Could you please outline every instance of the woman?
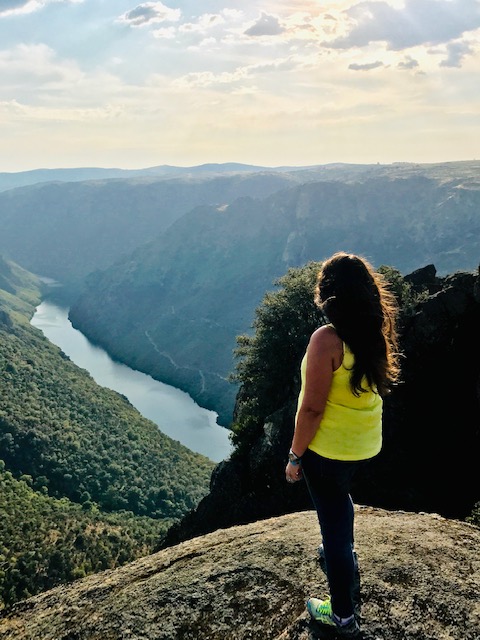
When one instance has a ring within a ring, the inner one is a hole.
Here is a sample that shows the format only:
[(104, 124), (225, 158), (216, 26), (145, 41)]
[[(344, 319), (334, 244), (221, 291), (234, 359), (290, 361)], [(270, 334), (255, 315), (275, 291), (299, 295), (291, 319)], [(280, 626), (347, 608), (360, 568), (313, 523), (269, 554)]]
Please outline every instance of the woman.
[(301, 365), (302, 385), (298, 401), (295, 429), (286, 470), (286, 480), (293, 483), (304, 477), (319, 520), (322, 538), (322, 548), (331, 598), (324, 600), (310, 598), (307, 602), (307, 609), (313, 619), (323, 626), (334, 627), (338, 635), (352, 637), (358, 634), (359, 626), (354, 614), (353, 592), (355, 576), (355, 555), (353, 549), (354, 508), (350, 494), (350, 484), (353, 476), (362, 465), (380, 452), (382, 443), (382, 400), (399, 374), (397, 347), (397, 305), (385, 282), (368, 261), (356, 255), (338, 252), (323, 263), (317, 281), (315, 301), (330, 322), (313, 332)]

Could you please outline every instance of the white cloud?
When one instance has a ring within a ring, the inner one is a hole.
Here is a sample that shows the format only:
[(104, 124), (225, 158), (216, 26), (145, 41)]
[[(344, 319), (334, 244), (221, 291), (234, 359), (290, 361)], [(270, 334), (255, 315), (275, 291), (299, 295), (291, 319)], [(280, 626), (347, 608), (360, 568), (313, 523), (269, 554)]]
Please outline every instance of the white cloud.
[(456, 42), (447, 44), (447, 58), (441, 61), (440, 64), (441, 67), (454, 67), (459, 68), (462, 66), (462, 62), (465, 57), (473, 52), (472, 47), (468, 43), (462, 42)]
[(233, 72), (214, 73), (209, 71), (193, 73), (190, 73), (174, 81), (174, 86), (178, 88), (198, 88), (217, 87), (221, 85), (231, 85), (245, 79), (248, 75), (248, 70), (244, 68), (242, 69), (238, 69)]
[(225, 19), (222, 15), (218, 14), (202, 14), (195, 23), (191, 22), (182, 24), (179, 28), (179, 32), (197, 32), (204, 33), (211, 29), (219, 26), (225, 23)]
[(169, 22), (177, 22), (181, 16), (181, 9), (172, 9), (166, 6), (161, 2), (147, 2), (139, 5), (119, 17), (119, 21), (128, 24), (133, 27), (141, 27), (156, 23)]
[(7, 13), (15, 13), (29, 12), (35, 9), (34, 5), (41, 6), (42, 3), (34, 0), (5, 0), (0, 7), (0, 15)]
[(405, 0), (404, 7), (394, 7), (384, 1), (372, 1), (355, 4), (345, 12), (350, 24), (346, 35), (324, 44), (336, 48), (364, 47), (373, 42), (386, 42), (389, 49), (400, 50), (423, 44), (435, 44), (446, 43), (480, 27), (480, 3), (476, 0)]
[(164, 27), (153, 31), (153, 36), (158, 39), (161, 39), (170, 40), (176, 37), (176, 31), (175, 27), (169, 26), (171, 27)]
[(79, 107), (67, 109), (53, 106), (43, 106), (23, 104), (16, 101), (0, 102), (0, 114), (6, 117), (14, 115), (21, 115), (24, 121), (36, 122), (74, 123), (89, 122), (97, 122), (107, 120), (113, 120), (122, 115), (122, 110), (117, 107), (109, 105), (105, 105), (101, 107)]
[(223, 17), (224, 15), (226, 19), (233, 20), (240, 20), (244, 15), (243, 11), (236, 9), (226, 8), (221, 11)]
[(124, 85), (115, 74), (98, 69), (91, 73), (85, 73), (75, 60), (62, 59), (50, 48), (44, 44), (35, 45), (19, 45), (12, 49), (0, 51), (0, 76), (2, 80), (0, 87), (0, 100), (6, 103), (24, 105), (25, 109), (39, 113), (54, 113), (56, 118), (65, 109), (67, 119), (76, 119), (75, 113), (83, 113), (87, 110), (102, 111), (105, 104), (109, 112), (114, 101), (120, 102), (128, 91), (128, 86)]
[(419, 67), (419, 62), (415, 59), (410, 56), (406, 55), (404, 60), (400, 61), (397, 66), (399, 69), (406, 70), (414, 69)]
[(253, 25), (246, 29), (244, 33), (249, 36), (272, 36), (282, 34), (286, 29), (281, 25), (278, 17), (262, 12), (260, 17)]
[[(225, 72), (215, 73), (210, 71), (206, 72), (190, 73), (178, 79), (173, 83), (178, 87), (217, 88), (226, 87), (230, 90), (230, 86), (237, 85), (247, 80), (251, 80), (260, 76), (267, 77), (272, 74), (287, 73), (299, 69), (302, 62), (292, 56), (287, 58), (280, 58), (250, 65), (240, 66), (229, 72)], [(241, 90), (244, 94), (246, 88), (242, 86)], [(251, 85), (247, 92), (252, 93)]]
[(49, 4), (66, 2), (67, 3), (80, 3), (85, 0), (2, 0), (0, 7), (0, 18), (15, 15), (29, 14), (41, 9)]
[(48, 86), (52, 88), (65, 82), (76, 84), (83, 75), (74, 62), (56, 60), (54, 51), (44, 44), (27, 45), (21, 44), (12, 49), (0, 51), (0, 72), (2, 79), (0, 87), (0, 96), (4, 94), (26, 95), (35, 93), (38, 89)]

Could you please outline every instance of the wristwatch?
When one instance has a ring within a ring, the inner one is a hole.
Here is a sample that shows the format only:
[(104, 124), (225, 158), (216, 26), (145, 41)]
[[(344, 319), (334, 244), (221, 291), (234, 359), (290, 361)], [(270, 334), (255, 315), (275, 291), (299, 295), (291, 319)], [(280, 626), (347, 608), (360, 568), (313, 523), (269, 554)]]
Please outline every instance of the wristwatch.
[(297, 465), (301, 464), (301, 457), (297, 456), (293, 451), (291, 448), (288, 455), (288, 459), (290, 463), (294, 465)]

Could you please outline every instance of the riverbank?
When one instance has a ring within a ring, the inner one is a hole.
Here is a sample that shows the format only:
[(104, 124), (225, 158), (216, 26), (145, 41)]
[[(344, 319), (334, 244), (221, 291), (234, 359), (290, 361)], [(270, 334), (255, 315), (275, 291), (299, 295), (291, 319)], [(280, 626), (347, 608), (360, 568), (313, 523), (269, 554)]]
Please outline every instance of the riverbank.
[(37, 308), (31, 321), (32, 325), (41, 330), (48, 339), (68, 355), (75, 364), (87, 370), (98, 384), (114, 390), (124, 395), (140, 413), (155, 423), (163, 433), (183, 444), (193, 451), (203, 454), (215, 462), (219, 462), (229, 457), (232, 448), (229, 438), (229, 431), (217, 423), (217, 414), (201, 407), (185, 392), (155, 380), (149, 375), (134, 370), (123, 364), (116, 362), (101, 348), (93, 344), (78, 330), (73, 328), (68, 318), (68, 308), (45, 299)]

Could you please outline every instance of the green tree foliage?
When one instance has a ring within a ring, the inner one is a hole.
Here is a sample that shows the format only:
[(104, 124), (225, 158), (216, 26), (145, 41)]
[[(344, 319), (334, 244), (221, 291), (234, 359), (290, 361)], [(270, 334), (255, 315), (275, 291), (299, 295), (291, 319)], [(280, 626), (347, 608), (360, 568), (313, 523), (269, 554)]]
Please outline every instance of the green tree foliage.
[(81, 506), (66, 499), (55, 499), (34, 491), (27, 476), (16, 481), (10, 472), (6, 471), (4, 462), (0, 461), (0, 610), (18, 601), (62, 583), (68, 582), (97, 571), (116, 567), (152, 552), (158, 539), (164, 534), (171, 521), (135, 516), (131, 513), (101, 514), (93, 503), (87, 511)]
[(77, 367), (28, 322), (35, 306), (40, 300), (40, 286), (35, 277), (0, 257), (0, 326), (0, 608), (61, 583), (104, 569), (114, 567), (151, 552), (172, 522), (194, 507), (207, 491), (213, 462), (187, 449), (162, 433), (154, 423), (142, 417), (122, 395), (97, 385), (87, 372)]
[(466, 520), (470, 523), (478, 527), (480, 527), (480, 502), (478, 502), (475, 506), (471, 514)]
[(425, 288), (415, 289), (411, 283), (406, 280), (399, 270), (389, 266), (381, 265), (378, 270), (388, 282), (391, 290), (395, 296), (401, 310), (401, 316), (400, 320), (403, 321), (408, 317), (414, 314), (419, 304), (428, 297), (428, 290)]
[(97, 385), (87, 372), (76, 367), (60, 350), (49, 343), (37, 329), (16, 324), (12, 327), (0, 326), (0, 455), (16, 478), (26, 473), (32, 477), (33, 487), (55, 497), (66, 497), (80, 503), (88, 502), (87, 495), (105, 511), (130, 510), (136, 514), (162, 518), (178, 518), (195, 506), (207, 490), (213, 462), (191, 451), (162, 433), (154, 423), (142, 417), (126, 398), (117, 393)]
[(66, 497), (89, 508), (89, 503), (97, 503), (102, 510), (113, 511), (128, 509), (136, 514), (160, 518), (178, 518), (195, 506), (208, 489), (209, 479), (214, 463), (163, 434), (154, 423), (142, 417), (124, 396), (96, 384), (89, 374), (72, 363), (66, 355), (29, 324), (29, 319), (40, 299), (40, 284), (37, 278), (0, 256), (0, 289), (0, 456), (15, 478), (24, 477), (35, 490), (59, 498)]
[(242, 335), (237, 338), (238, 348), (234, 351), (237, 358), (236, 370), (233, 379), (241, 384), (237, 400), (232, 439), (237, 453), (251, 446), (263, 425), (265, 418), (284, 405), (299, 385), (299, 365), (311, 333), (325, 321), (313, 301), (316, 279), (321, 263), (311, 262), (301, 268), (290, 268), (287, 274), (275, 281), (276, 290), (267, 292), (261, 305), (257, 308), (253, 325), (254, 335)]
[[(299, 376), (300, 363), (312, 332), (324, 323), (325, 319), (314, 303), (314, 293), (317, 275), (321, 266), (321, 262), (310, 262), (302, 267), (289, 269), (286, 275), (275, 281), (276, 290), (267, 292), (260, 306), (256, 309), (252, 335), (242, 335), (237, 338), (238, 348), (234, 351), (237, 358), (236, 370), (232, 377), (240, 386), (234, 419), (232, 440), (236, 448), (234, 455), (248, 450), (258, 435), (267, 417), (283, 406), (291, 398), (297, 396), (300, 383)], [(416, 306), (425, 294), (416, 292), (396, 268), (382, 265), (379, 269), (388, 282), (399, 303), (403, 316), (414, 313)]]
[(8, 325), (12, 325), (12, 317), (20, 322), (27, 323), (34, 306), (40, 302), (41, 290), (41, 283), (37, 277), (0, 255), (0, 325), (4, 324)]

